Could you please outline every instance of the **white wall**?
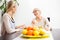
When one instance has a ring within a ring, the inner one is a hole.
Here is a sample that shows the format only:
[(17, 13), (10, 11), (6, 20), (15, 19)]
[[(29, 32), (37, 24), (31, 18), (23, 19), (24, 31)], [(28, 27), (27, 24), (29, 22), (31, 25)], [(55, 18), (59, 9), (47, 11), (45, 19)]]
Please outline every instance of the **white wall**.
[(59, 22), (60, 24), (60, 17), (59, 19), (60, 15), (59, 17), (60, 11), (59, 12), (60, 8), (60, 5), (59, 4), (60, 0), (18, 0), (19, 4), (20, 4), (18, 8), (17, 9), (16, 16), (15, 17), (16, 21), (16, 25), (24, 24), (28, 25), (32, 22), (31, 21), (34, 17), (33, 12), (32, 14), (32, 10), (35, 8), (39, 8), (42, 12), (42, 15), (45, 17), (50, 17), (51, 19), (51, 23), (53, 26), (53, 28), (60, 28)]

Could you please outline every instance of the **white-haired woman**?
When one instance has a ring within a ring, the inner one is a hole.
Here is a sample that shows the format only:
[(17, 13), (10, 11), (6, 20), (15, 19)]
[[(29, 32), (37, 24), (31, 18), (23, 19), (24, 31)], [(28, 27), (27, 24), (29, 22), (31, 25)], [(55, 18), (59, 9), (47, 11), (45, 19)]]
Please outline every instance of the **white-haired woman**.
[(41, 27), (47, 30), (50, 30), (50, 26), (49, 21), (45, 18), (41, 16), (41, 11), (37, 8), (36, 7), (33, 11), (33, 13), (35, 16), (36, 17), (32, 20), (32, 24), (38, 26), (43, 26)]

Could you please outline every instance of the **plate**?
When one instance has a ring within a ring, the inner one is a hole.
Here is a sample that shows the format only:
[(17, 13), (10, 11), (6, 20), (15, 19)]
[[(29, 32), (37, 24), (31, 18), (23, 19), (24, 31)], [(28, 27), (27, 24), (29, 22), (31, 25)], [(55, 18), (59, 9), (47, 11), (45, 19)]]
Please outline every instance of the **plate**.
[(23, 35), (23, 33), (21, 37), (26, 38), (48, 38), (49, 36), (49, 34), (39, 35), (40, 36), (35, 36)]

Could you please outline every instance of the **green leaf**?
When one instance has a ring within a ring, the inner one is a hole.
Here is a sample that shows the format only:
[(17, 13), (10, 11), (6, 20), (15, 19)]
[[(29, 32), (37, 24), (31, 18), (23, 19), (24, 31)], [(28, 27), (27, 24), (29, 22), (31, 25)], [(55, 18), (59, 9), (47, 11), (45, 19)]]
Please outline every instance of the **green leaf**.
[(2, 6), (0, 6), (1, 11), (4, 7), (4, 2)]
[(4, 8), (4, 14), (6, 12), (6, 8)]
[(17, 4), (19, 7), (19, 2), (18, 4), (17, 0), (14, 0)]
[(13, 0), (15, 1), (17, 0)]
[(1, 3), (2, 0), (0, 0)]

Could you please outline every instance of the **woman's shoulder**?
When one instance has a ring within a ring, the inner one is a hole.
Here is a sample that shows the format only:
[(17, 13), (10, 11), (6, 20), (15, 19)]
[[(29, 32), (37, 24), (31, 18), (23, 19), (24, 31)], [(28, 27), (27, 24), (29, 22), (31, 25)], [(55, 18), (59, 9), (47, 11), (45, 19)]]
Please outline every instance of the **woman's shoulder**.
[(47, 21), (47, 18), (46, 17), (42, 17), (42, 20)]
[(8, 13), (4, 13), (3, 17), (9, 17)]
[(34, 22), (36, 21), (36, 18), (35, 18), (31, 21)]
[(4, 13), (3, 17), (7, 16), (7, 13)]
[(6, 12), (3, 16), (3, 19), (8, 18), (9, 18), (9, 16)]
[(42, 17), (42, 20), (46, 20), (46, 18), (44, 17)]
[(47, 18), (43, 17), (43, 19), (45, 22), (49, 22)]
[(36, 17), (35, 19), (34, 17), (32, 21), (36, 21)]

